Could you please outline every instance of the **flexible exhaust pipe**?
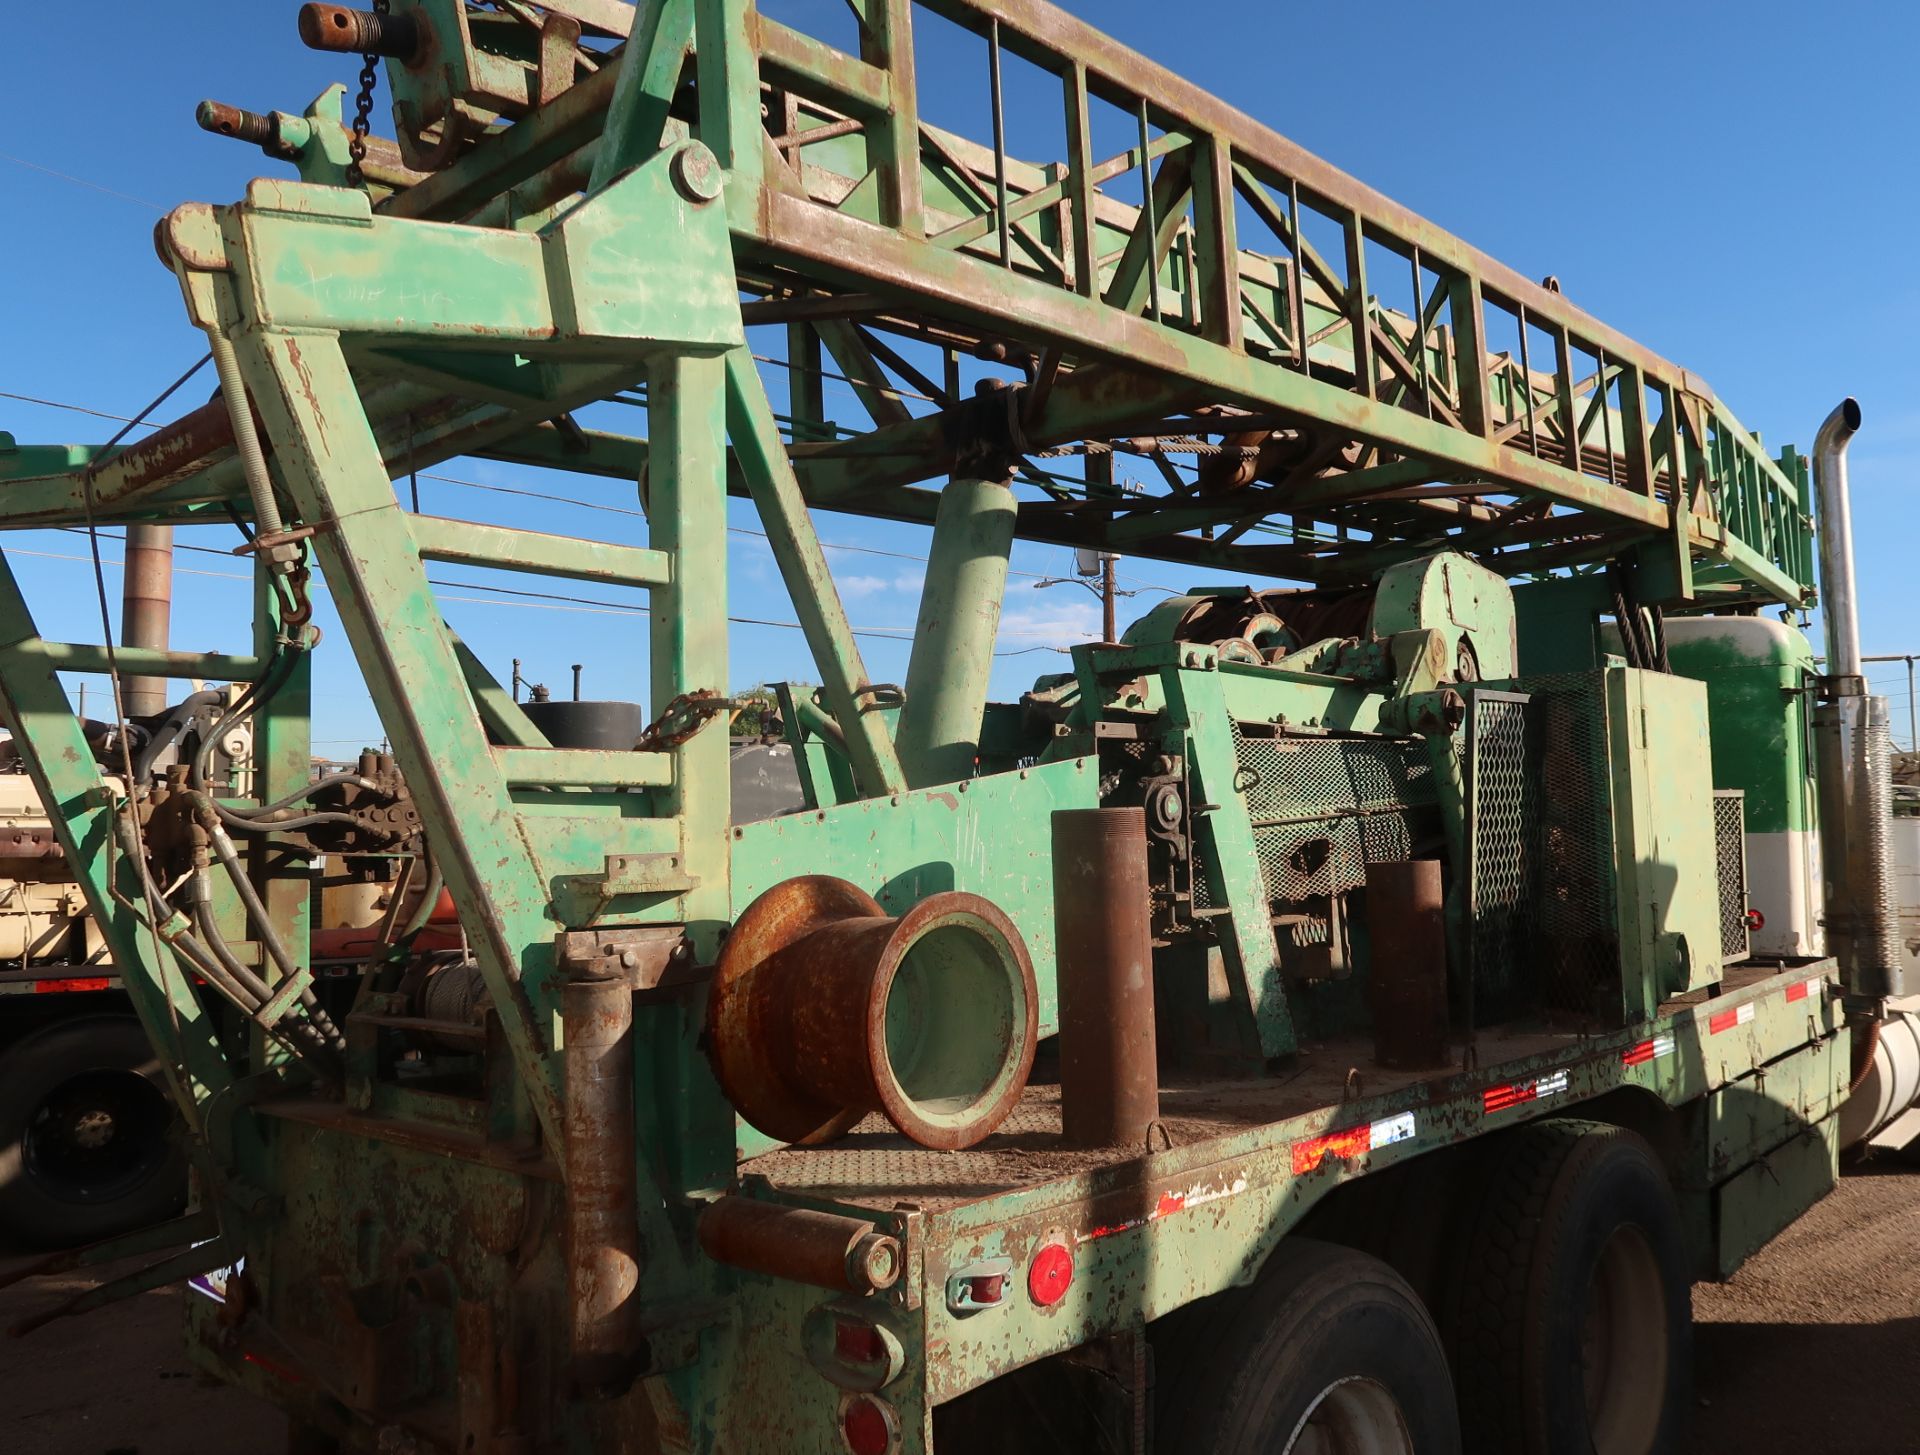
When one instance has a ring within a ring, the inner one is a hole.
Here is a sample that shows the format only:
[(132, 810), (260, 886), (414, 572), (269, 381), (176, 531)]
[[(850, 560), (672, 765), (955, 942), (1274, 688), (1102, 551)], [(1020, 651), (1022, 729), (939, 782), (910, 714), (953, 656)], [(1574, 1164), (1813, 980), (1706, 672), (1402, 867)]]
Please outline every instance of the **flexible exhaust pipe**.
[(1837, 957), (1856, 1018), (1880, 1019), (1884, 999), (1909, 993), (1894, 885), (1891, 834), (1890, 724), (1887, 699), (1866, 695), (1862, 669), (1846, 451), (1863, 418), (1858, 403), (1849, 397), (1832, 411), (1815, 436), (1814, 471), (1819, 513), (1820, 584), (1828, 656), (1814, 725), (1819, 784), (1829, 950)]

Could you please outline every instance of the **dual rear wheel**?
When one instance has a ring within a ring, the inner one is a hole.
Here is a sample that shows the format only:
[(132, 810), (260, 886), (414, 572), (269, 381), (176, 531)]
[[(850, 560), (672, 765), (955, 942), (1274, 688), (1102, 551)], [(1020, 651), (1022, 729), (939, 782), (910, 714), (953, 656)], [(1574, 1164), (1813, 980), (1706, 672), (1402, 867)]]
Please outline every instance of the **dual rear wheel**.
[(1599, 1123), (1548, 1120), (1522, 1129), (1487, 1149), (1491, 1159), (1461, 1199), (1452, 1256), (1430, 1295), (1440, 1319), (1385, 1261), (1352, 1249), (1293, 1236), (1282, 1242), (1255, 1283), (1185, 1309), (1155, 1326), (1158, 1449), (1236, 1455), (1661, 1455), (1682, 1449), (1691, 1358), (1690, 1281), (1682, 1227), (1666, 1175), (1646, 1143), (1631, 1133)]

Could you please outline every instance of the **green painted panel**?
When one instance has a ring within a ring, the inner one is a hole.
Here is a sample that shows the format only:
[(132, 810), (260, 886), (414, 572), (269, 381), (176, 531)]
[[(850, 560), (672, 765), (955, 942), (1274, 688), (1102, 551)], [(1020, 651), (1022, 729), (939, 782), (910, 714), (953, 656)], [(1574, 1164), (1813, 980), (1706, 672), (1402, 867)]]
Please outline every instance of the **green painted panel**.
[(1718, 1189), (1715, 1198), (1718, 1277), (1727, 1279), (1752, 1255), (1834, 1188), (1837, 1182), (1837, 1118), (1831, 1118), (1805, 1129)]
[(1096, 807), (1098, 770), (1092, 758), (1075, 759), (981, 777), (949, 786), (860, 801), (734, 828), (733, 854), (734, 913), (736, 918), (759, 893), (784, 879), (807, 874), (832, 874), (852, 881), (897, 914), (930, 894), (951, 890), (977, 892), (1013, 919), (1031, 956), (1039, 989), (1039, 1019), (1043, 1035), (1057, 1029), (1057, 1002), (1053, 948), (1051, 816), (1058, 809)]
[(1806, 686), (1814, 667), (1812, 647), (1800, 631), (1762, 617), (1681, 619), (1667, 623), (1668, 652), (1676, 672), (1706, 682), (1711, 718), (1711, 742), (1715, 786), (1745, 790), (1746, 829), (1750, 833), (1805, 831), (1816, 826), (1808, 743)]

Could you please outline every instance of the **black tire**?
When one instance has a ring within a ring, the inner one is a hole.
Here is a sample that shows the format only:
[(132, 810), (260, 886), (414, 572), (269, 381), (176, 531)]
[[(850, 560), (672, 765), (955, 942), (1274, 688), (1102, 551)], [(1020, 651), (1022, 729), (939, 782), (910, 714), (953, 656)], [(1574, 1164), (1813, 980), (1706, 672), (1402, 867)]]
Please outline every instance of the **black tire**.
[[(1400, 1276), (1376, 1258), (1336, 1245), (1293, 1236), (1280, 1243), (1256, 1283), (1199, 1303), (1153, 1325), (1157, 1449), (1202, 1455), (1288, 1455), (1289, 1451), (1405, 1450), (1415, 1455), (1459, 1455), (1461, 1448), (1454, 1394), (1441, 1341), (1427, 1312)], [(1398, 1428), (1385, 1443), (1340, 1443), (1336, 1426), (1347, 1420), (1390, 1426), (1397, 1418)]]
[(94, 1241), (177, 1214), (187, 1198), (187, 1162), (158, 1060), (139, 1023), (126, 1016), (93, 1016), (44, 1027), (0, 1054), (0, 1230), (19, 1241), (43, 1247), (67, 1247)]
[(1683, 1229), (1668, 1178), (1648, 1145), (1634, 1133), (1598, 1122), (1550, 1120), (1514, 1132), (1487, 1168), (1483, 1195), (1463, 1234), (1464, 1255), (1445, 1318), (1467, 1446), (1486, 1455), (1660, 1455), (1683, 1448), (1691, 1381), (1691, 1282)]

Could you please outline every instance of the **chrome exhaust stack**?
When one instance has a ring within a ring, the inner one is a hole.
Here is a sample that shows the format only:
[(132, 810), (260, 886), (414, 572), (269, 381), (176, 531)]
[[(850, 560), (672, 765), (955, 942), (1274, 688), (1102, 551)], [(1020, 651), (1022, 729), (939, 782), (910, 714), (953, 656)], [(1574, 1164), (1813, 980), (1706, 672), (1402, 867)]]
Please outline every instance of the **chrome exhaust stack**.
[(1828, 416), (1815, 437), (1814, 474), (1818, 508), (1820, 583), (1828, 659), (1813, 723), (1818, 774), (1829, 952), (1836, 956), (1854, 1012), (1878, 1020), (1885, 999), (1911, 993), (1895, 895), (1891, 834), (1890, 723), (1887, 699), (1867, 695), (1862, 670), (1846, 450), (1862, 420), (1858, 402), (1848, 397)]

